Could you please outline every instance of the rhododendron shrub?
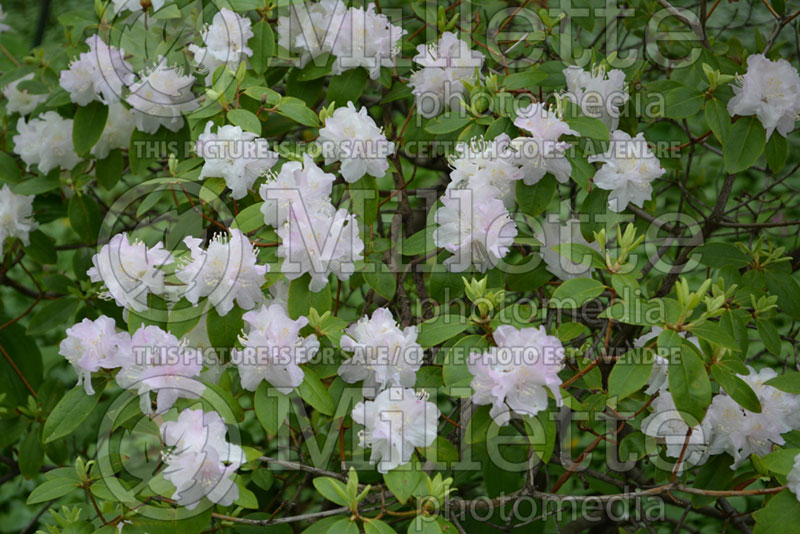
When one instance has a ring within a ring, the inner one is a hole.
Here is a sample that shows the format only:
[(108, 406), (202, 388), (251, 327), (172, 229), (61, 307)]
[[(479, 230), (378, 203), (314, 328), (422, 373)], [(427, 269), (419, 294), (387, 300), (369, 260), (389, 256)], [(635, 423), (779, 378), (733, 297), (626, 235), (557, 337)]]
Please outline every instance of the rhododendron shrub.
[(800, 135), (799, 12), (796, 2), (585, 1), (121, 0), (42, 2), (41, 25), (34, 30), (34, 3), (0, 2), (0, 532), (57, 534), (348, 533), (796, 532), (800, 516)]

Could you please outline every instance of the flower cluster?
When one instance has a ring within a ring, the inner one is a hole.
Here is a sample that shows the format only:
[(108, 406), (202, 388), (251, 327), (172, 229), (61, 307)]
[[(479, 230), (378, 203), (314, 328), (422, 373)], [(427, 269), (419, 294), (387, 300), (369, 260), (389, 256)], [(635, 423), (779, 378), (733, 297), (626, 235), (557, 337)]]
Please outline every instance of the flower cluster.
[(762, 54), (754, 54), (747, 57), (747, 72), (738, 78), (739, 84), (732, 85), (735, 96), (728, 101), (727, 107), (730, 114), (743, 116), (756, 115), (766, 130), (767, 139), (776, 130), (785, 137), (794, 130), (796, 121), (800, 115), (800, 74), (790, 63), (783, 59), (771, 61)]
[(437, 43), (428, 45), (421, 45), (417, 47), (418, 54), (412, 60), (423, 68), (412, 73), (408, 83), (414, 95), (418, 114), (427, 118), (435, 116), (455, 97), (457, 102), (461, 102), (458, 96), (463, 94), (466, 89), (464, 83), (474, 83), (483, 65), (484, 57), (481, 53), (471, 50), (468, 43), (458, 38), (453, 32), (445, 31)]
[(306, 363), (317, 353), (320, 344), (315, 335), (300, 336), (300, 330), (308, 324), (308, 320), (305, 316), (292, 321), (282, 305), (274, 302), (268, 307), (264, 305), (257, 311), (251, 311), (244, 314), (243, 319), (248, 326), (247, 333), (239, 338), (244, 349), (234, 351), (233, 358), (238, 368), (242, 387), (250, 391), (255, 391), (263, 379), (277, 390), (285, 394), (289, 393), (303, 382), (304, 373), (299, 364)]
[(372, 79), (378, 79), (380, 68), (393, 66), (395, 57), (399, 52), (399, 42), (406, 31), (400, 27), (392, 24), (384, 14), (376, 12), (374, 3), (364, 7), (348, 7), (340, 0), (321, 0), (320, 2), (291, 4), (288, 15), (279, 16), (277, 28), (278, 44), (298, 56), (300, 66), (305, 66), (309, 60), (317, 58), (327, 52), (336, 57), (331, 70), (335, 74), (360, 67), (366, 68)]
[(60, 73), (60, 84), (70, 95), (72, 102), (82, 106), (96, 100), (107, 104), (111, 104), (120, 101), (123, 87), (128, 87), (134, 82), (134, 74), (131, 66), (125, 59), (125, 51), (108, 45), (96, 34), (86, 40), (90, 51), (80, 54), (78, 58), (70, 64), (69, 68)]
[(24, 76), (10, 83), (2, 89), (2, 94), (7, 99), (6, 110), (10, 113), (18, 113), (21, 115), (27, 115), (40, 105), (48, 100), (48, 95), (31, 93), (26, 89), (19, 89), (20, 83), (33, 80), (35, 74), (31, 72)]
[(227, 8), (223, 8), (214, 15), (211, 25), (207, 26), (202, 33), (202, 40), (206, 47), (201, 47), (195, 44), (190, 44), (188, 48), (193, 55), (196, 62), (204, 67), (207, 71), (205, 83), (211, 85), (214, 71), (220, 66), (226, 65), (235, 72), (240, 63), (247, 57), (253, 56), (253, 52), (247, 45), (248, 40), (254, 35), (251, 28), (251, 23), (249, 19), (241, 16)]
[(33, 218), (33, 204), (34, 196), (23, 195), (15, 194), (6, 183), (0, 189), (0, 249), (1, 251), (6, 238), (19, 238), (25, 245), (29, 244), (29, 234), (38, 228), (38, 224)]
[(567, 97), (581, 108), (584, 115), (601, 120), (610, 131), (616, 130), (619, 122), (620, 109), (629, 99), (625, 84), (625, 73), (618, 69), (613, 69), (607, 72), (604, 66), (598, 66), (587, 72), (578, 66), (570, 66), (563, 70), (567, 86)]
[(206, 412), (201, 409), (186, 409), (181, 411), (176, 421), (166, 421), (160, 425), (160, 434), (164, 445), (171, 449), (162, 455), (165, 465), (164, 478), (173, 484), (176, 489), (172, 497), (180, 505), (190, 510), (194, 509), (203, 497), (214, 503), (224, 506), (230, 506), (239, 496), (239, 489), (233, 477), (238, 468), (245, 462), (245, 456), (241, 447), (226, 440), (227, 429), (224, 420), (217, 412)]
[(221, 317), (225, 315), (233, 308), (235, 300), (240, 308), (247, 310), (251, 309), (264, 298), (261, 288), (265, 281), (265, 275), (270, 267), (257, 264), (257, 253), (247, 237), (239, 229), (230, 229), (230, 238), (218, 233), (210, 241), (206, 250), (201, 249), (202, 239), (189, 236), (183, 240), (190, 252), (189, 260), (176, 272), (177, 278), (186, 285), (183, 294), (190, 303), (197, 305), (200, 299), (206, 296)]
[(74, 149), (72, 140), (73, 120), (64, 118), (54, 111), (48, 111), (43, 114), (26, 122), (24, 118), (20, 117), (17, 122), (17, 130), (18, 134), (13, 137), (14, 147), (14, 152), (19, 155), (26, 164), (29, 169), (31, 165), (37, 165), (40, 172), (45, 174), (56, 168), (70, 170), (81, 161)]
[(561, 406), (560, 379), (557, 374), (564, 366), (564, 349), (558, 338), (547, 334), (544, 327), (519, 329), (508, 325), (501, 325), (492, 334), (497, 345), (483, 353), (471, 355), (468, 368), (474, 377), (471, 384), (474, 391), (472, 401), (478, 405), (491, 405), (490, 415), (498, 425), (506, 425), (514, 413), (521, 416), (534, 416), (548, 407), (548, 388), (557, 402)]
[(384, 176), (389, 167), (388, 157), (395, 153), (394, 143), (388, 141), (383, 132), (369, 115), (365, 106), (357, 111), (352, 102), (348, 102), (346, 107), (338, 107), (330, 117), (326, 118), (324, 127), (320, 129), (318, 142), (322, 149), (326, 164), (341, 162), (340, 172), (345, 180), (351, 183), (357, 181), (366, 174), (379, 178)]
[(563, 135), (579, 135), (551, 109), (546, 108), (544, 104), (533, 104), (519, 110), (514, 125), (530, 133), (532, 137), (521, 137), (514, 139), (513, 145), (520, 158), (524, 183), (532, 185), (540, 181), (546, 173), (550, 173), (561, 183), (567, 183), (572, 170), (570, 163), (565, 156), (565, 152), (571, 145), (558, 139)]
[(183, 114), (196, 109), (199, 105), (190, 89), (196, 80), (193, 76), (184, 74), (179, 67), (168, 67), (166, 58), (161, 57), (156, 66), (140, 74), (138, 80), (130, 86), (130, 93), (126, 100), (133, 108), (136, 128), (144, 133), (155, 134), (162, 125), (173, 132), (180, 130), (184, 124)]
[(268, 141), (251, 132), (244, 132), (240, 126), (225, 125), (217, 127), (216, 133), (210, 132), (215, 123), (208, 121), (204, 131), (199, 137), (194, 150), (205, 160), (199, 178), (220, 177), (224, 179), (227, 187), (231, 190), (231, 198), (238, 199), (245, 197), (259, 176), (276, 164), (279, 155), (270, 151)]
[(651, 151), (642, 133), (637, 134), (633, 139), (629, 134), (620, 130), (616, 130), (611, 133), (609, 149), (604, 153), (589, 157), (589, 162), (599, 162), (603, 163), (602, 167), (597, 171), (594, 177), (594, 184), (599, 188), (610, 191), (608, 199), (608, 208), (615, 212), (622, 212), (630, 203), (641, 208), (643, 203), (651, 199), (653, 190), (651, 183), (666, 172), (661, 166), (659, 161)]
[(417, 342), (417, 327), (411, 326), (401, 330), (389, 310), (385, 308), (377, 308), (370, 317), (364, 316), (346, 330), (340, 341), (341, 349), (354, 355), (340, 364), (338, 373), (346, 383), (354, 383), (362, 380), (364, 397), (372, 398), (388, 387), (398, 386), (405, 387), (413, 387), (416, 382), (416, 373), (422, 364), (423, 350)]
[(429, 447), (437, 436), (437, 427), (440, 411), (436, 405), (428, 401), (426, 394), (418, 394), (411, 388), (392, 387), (381, 392), (371, 401), (360, 402), (354, 406), (351, 415), (354, 422), (365, 427), (359, 434), (361, 446), (371, 448), (370, 462), (377, 464), (377, 471), (384, 473), (409, 462), (416, 447)]

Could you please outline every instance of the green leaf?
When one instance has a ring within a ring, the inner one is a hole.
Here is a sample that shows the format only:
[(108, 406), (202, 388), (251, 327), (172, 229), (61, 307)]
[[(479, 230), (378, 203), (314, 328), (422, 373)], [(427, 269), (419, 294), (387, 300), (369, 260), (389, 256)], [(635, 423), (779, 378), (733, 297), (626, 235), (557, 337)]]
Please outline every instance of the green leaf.
[(390, 526), (386, 523), (380, 520), (376, 519), (367, 519), (364, 523), (364, 528), (365, 534), (396, 534), (396, 531)]
[[(304, 534), (326, 534), (330, 532), (332, 534), (338, 531), (333, 530), (334, 526), (339, 524), (339, 522), (343, 520), (342, 516), (334, 516), (332, 517), (327, 517), (315, 522), (309, 527), (301, 532)], [(349, 522), (349, 519), (345, 518), (343, 519)]]
[(403, 240), (400, 244), (401, 254), (408, 256), (414, 256), (426, 253), (429, 250), (433, 250), (435, 247), (432, 236), (434, 228), (431, 224), (425, 229), (421, 230)]
[(354, 212), (367, 229), (371, 228), (377, 217), (377, 211), (379, 199), (379, 195), (377, 183), (375, 178), (369, 175), (365, 175), (361, 179), (354, 183), (349, 184), (349, 188)]
[(233, 109), (227, 112), (227, 120), (235, 126), (239, 126), (245, 131), (254, 133), (260, 136), (262, 127), (261, 122), (255, 114), (245, 109)]
[(792, 371), (788, 371), (765, 382), (765, 384), (776, 388), (782, 391), (794, 394), (800, 394), (800, 373)]
[(36, 261), (43, 264), (56, 264), (58, 256), (54, 241), (41, 231), (37, 229), (29, 234), (29, 245), (25, 246), (24, 249), (28, 255)]
[(78, 107), (74, 117), (72, 136), (73, 143), (75, 151), (78, 155), (86, 155), (100, 138), (105, 126), (108, 115), (108, 107), (100, 102), (96, 101), (92, 101), (87, 105), (82, 107)]
[(336, 406), (329, 392), (318, 376), (311, 368), (304, 367), (304, 380), (297, 390), (301, 398), (305, 401), (312, 407), (321, 413), (329, 416), (333, 416)]
[(664, 330), (658, 337), (658, 346), (660, 351), (669, 353), (668, 381), (671, 394), (682, 419), (691, 427), (698, 425), (703, 419), (711, 400), (711, 386), (704, 363), (701, 359), (693, 350), (683, 346), (684, 341), (678, 333), (671, 330)]
[(509, 91), (520, 89), (525, 89), (532, 90), (542, 81), (547, 77), (547, 73), (543, 71), (534, 69), (516, 73), (506, 76), (503, 80), (502, 84), (503, 88)]
[(777, 173), (784, 166), (788, 152), (788, 140), (777, 132), (773, 132), (766, 145), (765, 156), (769, 167), (773, 173)]
[(232, 348), (236, 344), (239, 334), (244, 326), (242, 316), (244, 312), (240, 307), (235, 306), (224, 316), (220, 316), (214, 306), (209, 305), (206, 315), (206, 326), (211, 347)]
[(579, 133), (581, 137), (586, 137), (602, 141), (608, 141), (610, 137), (609, 131), (605, 124), (599, 119), (589, 117), (579, 116), (567, 120), (568, 125)]
[(76, 193), (72, 197), (69, 202), (68, 209), (69, 220), (72, 227), (85, 244), (94, 243), (97, 239), (99, 229), (102, 222), (102, 218), (96, 202), (87, 196)]
[[(733, 458), (727, 454), (713, 455), (706, 463), (697, 470), (693, 486), (699, 489), (722, 490), (729, 487), (735, 473), (730, 467), (733, 462)], [(718, 498), (713, 496), (699, 495), (692, 495), (692, 505), (696, 508), (706, 506), (714, 502)]]
[(422, 450), (426, 459), (431, 461), (440, 462), (456, 462), (459, 458), (459, 453), (455, 446), (445, 438), (441, 436), (437, 436), (433, 443), (429, 447), (419, 450)]
[(55, 327), (62, 327), (66, 324), (69, 324), (79, 304), (78, 299), (72, 296), (69, 296), (49, 301), (39, 307), (29, 323), (28, 334), (35, 335), (44, 333)]
[(800, 449), (793, 448), (787, 449), (776, 448), (771, 452), (761, 458), (761, 462), (771, 471), (780, 475), (785, 476), (793, 469), (795, 457), (800, 453)]
[(124, 168), (123, 158), (120, 149), (115, 149), (110, 151), (106, 158), (96, 161), (96, 175), (98, 183), (107, 190), (110, 190), (120, 181)]
[(428, 348), (439, 344), (459, 334), (468, 328), (470, 324), (465, 317), (459, 315), (449, 314), (440, 314), (432, 319), (424, 322), (419, 325), (419, 333), (417, 341), (424, 348)]
[(359, 68), (349, 70), (339, 75), (332, 77), (329, 82), (327, 96), (327, 101), (329, 104), (335, 102), (337, 107), (346, 106), (348, 102), (358, 103), (358, 100), (365, 88), (368, 77), (367, 71), (360, 66)]
[(778, 297), (778, 305), (781, 312), (786, 314), (795, 319), (800, 319), (800, 287), (793, 277), (789, 274), (784, 272), (767, 270), (765, 273), (766, 282), (770, 293)]
[(761, 339), (768, 351), (777, 356), (780, 356), (781, 350), (781, 341), (780, 336), (774, 324), (768, 319), (759, 318), (756, 322), (757, 326), (757, 330)]
[(761, 403), (752, 388), (744, 381), (723, 365), (718, 364), (711, 366), (711, 373), (713, 377), (728, 394), (734, 400), (745, 409), (755, 413), (760, 413), (762, 409)]
[(388, 489), (392, 492), (401, 504), (405, 504), (411, 496), (423, 477), (423, 473), (412, 464), (407, 464), (394, 469), (383, 475), (384, 480)]
[(443, 115), (434, 120), (429, 122), (427, 126), (424, 127), (425, 131), (431, 134), (438, 135), (444, 134), (460, 130), (473, 120), (473, 117), (454, 114), (455, 115)]
[(21, 178), (20, 171), (15, 159), (5, 152), (0, 152), (0, 182), (15, 184), (19, 182)]
[(765, 131), (759, 120), (755, 117), (742, 117), (733, 124), (729, 137), (723, 148), (725, 168), (728, 173), (732, 174), (740, 172), (748, 168), (755, 163), (764, 150), (766, 140)]
[(27, 499), (26, 504), (31, 505), (50, 501), (64, 496), (78, 487), (74, 479), (61, 477), (46, 481), (35, 488)]
[(30, 480), (38, 475), (42, 466), (44, 459), (44, 452), (42, 446), (40, 434), (40, 426), (34, 423), (19, 448), (18, 459), (18, 464), (20, 472), (24, 478)]
[(78, 385), (68, 392), (55, 407), (48, 417), (44, 425), (42, 433), (42, 441), (46, 444), (71, 434), (90, 414), (97, 404), (105, 386), (105, 382), (98, 382), (97, 384), (93, 383), (95, 394), (90, 396), (85, 393), (83, 385)]
[(684, 87), (678, 87), (667, 92), (665, 96), (665, 116), (674, 119), (680, 119), (690, 117), (695, 115), (700, 111), (704, 104), (705, 100), (705, 95), (697, 89), (683, 86)]
[(282, 98), (278, 106), (277, 112), (282, 115), (300, 124), (311, 127), (316, 127), (320, 126), (319, 118), (316, 113), (312, 110), (301, 100), (297, 98), (288, 96)]
[(394, 296), (396, 291), (396, 281), (395, 276), (383, 262), (376, 263), (367, 263), (362, 274), (367, 284), (375, 290), (375, 292), (387, 300), (391, 300)]
[(308, 287), (310, 276), (306, 274), (301, 277), (291, 281), (289, 288), (289, 296), (288, 311), (291, 318), (296, 319), (302, 316), (307, 316), (310, 308), (314, 308), (321, 314), (331, 309), (331, 298), (330, 285), (326, 285), (323, 289), (316, 293), (312, 292)]
[(328, 500), (336, 504), (343, 506), (349, 506), (350, 502), (350, 498), (347, 493), (345, 485), (340, 481), (331, 477), (318, 477), (313, 480), (314, 486), (320, 494)]
[(707, 101), (705, 107), (705, 118), (710, 128), (719, 142), (724, 145), (730, 132), (731, 126), (731, 119), (727, 112), (725, 105), (715, 98)]
[(550, 302), (551, 307), (561, 308), (565, 307), (574, 308), (578, 308), (589, 300), (597, 297), (604, 292), (605, 286), (599, 281), (589, 278), (575, 278), (566, 281), (559, 286), (554, 292)]
[(729, 265), (737, 269), (748, 265), (749, 260), (745, 254), (737, 247), (728, 243), (716, 242), (708, 242), (697, 249), (701, 254), (701, 263), (713, 268), (721, 268)]
[(259, 385), (254, 395), (254, 408), (257, 419), (269, 435), (276, 435), (283, 424), (290, 410), (290, 401), (288, 397), (271, 387), (263, 380)]
[(622, 400), (638, 390), (646, 384), (651, 374), (653, 366), (653, 353), (646, 349), (633, 349), (626, 354), (623, 358), (615, 363), (609, 376), (608, 383), (608, 392), (610, 397), (616, 396), (618, 400)]
[(543, 177), (540, 181), (533, 185), (526, 185), (522, 180), (518, 180), (515, 187), (517, 202), (521, 210), (531, 216), (538, 216), (546, 210), (554, 196), (557, 188), (557, 183), (554, 177), (548, 174)]
[(718, 323), (707, 321), (697, 326), (695, 326), (689, 329), (696, 336), (710, 343), (722, 346), (731, 350), (739, 352), (740, 346), (738, 341), (728, 334), (726, 330), (721, 327)]
[(755, 520), (755, 527), (752, 534), (794, 534), (800, 521), (800, 503), (792, 492), (787, 489), (770, 498), (765, 507), (752, 514)]
[(249, 59), (249, 63), (257, 74), (263, 74), (267, 69), (274, 52), (275, 42), (274, 33), (270, 25), (267, 21), (262, 20), (254, 25), (252, 29), (253, 33), (253, 37), (248, 42), (248, 46), (252, 49), (253, 54)]

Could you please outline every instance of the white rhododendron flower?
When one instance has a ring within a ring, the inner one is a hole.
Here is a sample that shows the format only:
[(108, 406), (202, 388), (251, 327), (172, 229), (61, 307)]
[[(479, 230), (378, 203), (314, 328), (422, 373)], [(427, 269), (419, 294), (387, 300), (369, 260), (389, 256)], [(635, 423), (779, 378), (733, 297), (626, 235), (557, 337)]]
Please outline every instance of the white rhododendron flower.
[(752, 54), (747, 57), (747, 72), (738, 78), (739, 84), (732, 84), (735, 96), (728, 101), (727, 108), (730, 115), (756, 115), (766, 130), (767, 139), (776, 130), (785, 138), (795, 127), (795, 122), (800, 116), (800, 74), (789, 62), (783, 59), (771, 61), (762, 54)]
[(455, 154), (450, 161), (452, 169), (446, 193), (452, 193), (456, 189), (472, 189), (476, 199), (493, 198), (500, 198), (508, 209), (513, 207), (515, 198), (515, 182), (524, 177), (524, 172), (521, 168), (515, 154), (511, 149), (511, 140), (507, 134), (502, 134), (490, 141), (480, 138), (472, 139), (469, 143), (463, 142), (457, 144)]
[(618, 69), (613, 69), (607, 72), (603, 66), (594, 67), (590, 72), (576, 66), (570, 66), (562, 71), (566, 79), (568, 99), (576, 103), (581, 109), (585, 116), (601, 120), (610, 131), (616, 130), (619, 122), (620, 110), (629, 99), (625, 84), (625, 73)]
[(370, 78), (374, 80), (380, 76), (380, 67), (394, 67), (394, 58), (400, 51), (400, 40), (407, 32), (401, 27), (392, 24), (386, 15), (376, 12), (375, 4), (369, 3), (366, 9), (362, 7), (352, 7), (347, 10), (341, 22), (341, 26), (332, 46), (332, 52), (336, 57), (331, 70), (332, 74), (340, 74), (347, 70), (363, 67), (368, 71)]
[(277, 163), (278, 155), (270, 150), (268, 141), (251, 132), (244, 132), (240, 126), (225, 125), (217, 127), (216, 133), (210, 133), (214, 123), (208, 120), (204, 131), (199, 137), (194, 148), (197, 154), (205, 160), (199, 178), (219, 177), (224, 178), (226, 185), (231, 191), (231, 197), (236, 200), (245, 197), (257, 178)]
[(27, 122), (21, 116), (17, 122), (17, 128), (18, 134), (13, 137), (14, 145), (14, 152), (19, 155), (26, 164), (29, 169), (31, 165), (38, 165), (39, 172), (46, 174), (53, 169), (58, 168), (70, 170), (81, 160), (75, 152), (72, 140), (73, 120), (64, 118), (54, 111), (49, 111)]
[(800, 500), (800, 454), (797, 454), (794, 459), (793, 466), (787, 477), (787, 485), (788, 489), (794, 493), (796, 497)]
[(29, 245), (29, 233), (37, 229), (39, 224), (33, 219), (33, 207), (34, 195), (20, 195), (13, 192), (6, 183), (0, 189), (0, 252), (4, 243), (7, 238), (19, 238), (25, 246)]
[[(680, 458), (686, 442), (689, 425), (682, 418), (674, 403), (672, 396), (668, 391), (662, 390), (651, 405), (654, 411), (642, 421), (641, 429), (644, 434), (662, 440), (666, 446), (666, 456), (674, 458)], [(692, 432), (685, 450), (679, 472), (683, 471), (685, 464), (698, 465), (705, 463), (709, 456), (710, 449), (711, 431), (710, 424), (705, 421), (692, 427)]]
[(559, 339), (546, 333), (544, 327), (519, 329), (508, 325), (501, 325), (492, 334), (497, 345), (480, 354), (471, 355), (468, 364), (470, 372), (474, 375), (471, 385), (474, 392), (472, 399), (476, 405), (491, 405), (490, 415), (498, 425), (506, 425), (511, 418), (511, 413), (534, 416), (548, 407), (548, 388), (554, 397), (557, 405), (561, 406), (561, 396), (559, 388), (561, 381), (557, 374), (564, 366), (564, 349)]
[(792, 430), (800, 430), (800, 395), (788, 393), (766, 384), (766, 382), (778, 376), (777, 372), (770, 368), (764, 368), (757, 372), (752, 367), (748, 367), (750, 374), (741, 377), (753, 390), (759, 398), (762, 406), (762, 411), (761, 415), (781, 421), (788, 428)]
[(571, 165), (564, 154), (571, 145), (558, 139), (563, 135), (579, 135), (551, 109), (546, 108), (544, 104), (534, 103), (518, 111), (514, 124), (520, 128), (530, 133), (532, 137), (524, 137), (516, 138), (512, 144), (519, 157), (524, 174), (524, 183), (532, 185), (538, 182), (548, 172), (554, 176), (560, 183), (567, 183), (571, 173)]
[(471, 50), (468, 43), (458, 38), (453, 32), (445, 31), (437, 43), (417, 45), (418, 54), (412, 60), (423, 68), (411, 74), (408, 84), (413, 90), (417, 111), (420, 115), (427, 118), (435, 116), (441, 112), (446, 104), (450, 104), (451, 100), (459, 101), (458, 95), (462, 95), (465, 91), (464, 82), (472, 83), (477, 79), (485, 57), (480, 52)]
[(343, 21), (348, 9), (346, 5), (340, 0), (322, 0), (318, 2), (306, 2), (289, 4), (288, 15), (279, 16), (277, 25), (278, 45), (286, 49), (294, 55), (299, 55), (299, 66), (304, 67), (312, 58), (316, 58), (324, 53), (332, 51), (334, 43), (340, 35)]
[(354, 355), (340, 364), (338, 373), (346, 383), (354, 383), (363, 380), (363, 392), (365, 397), (372, 398), (379, 392), (391, 386), (413, 387), (416, 382), (416, 374), (423, 361), (423, 349), (417, 342), (417, 326), (412, 326), (400, 329), (388, 308), (379, 308), (374, 310), (371, 317), (364, 316), (354, 324), (347, 328), (340, 340), (341, 349)]
[(165, 291), (164, 274), (160, 267), (173, 263), (174, 259), (169, 251), (165, 250), (161, 241), (149, 249), (143, 242), (136, 240), (131, 244), (126, 233), (114, 235), (92, 258), (93, 267), (88, 270), (87, 274), (92, 282), (102, 282), (118, 306), (140, 312), (148, 310), (147, 299), (148, 294), (162, 295)]
[(305, 372), (298, 366), (311, 360), (321, 346), (315, 335), (300, 336), (299, 331), (309, 323), (305, 316), (293, 321), (280, 304), (274, 303), (268, 306), (263, 306), (257, 311), (251, 311), (244, 314), (243, 319), (248, 326), (246, 335), (239, 337), (244, 349), (234, 351), (232, 359), (238, 367), (242, 388), (255, 392), (262, 380), (266, 380), (269, 384), (282, 393), (287, 394), (302, 384)]
[(156, 413), (161, 414), (170, 409), (179, 398), (196, 398), (203, 393), (204, 386), (194, 378), (201, 373), (203, 365), (202, 355), (199, 351), (190, 350), (173, 335), (154, 325), (143, 325), (132, 334), (130, 342), (130, 354), (124, 357), (122, 368), (118, 372), (115, 378), (120, 387), (134, 391), (140, 395), (140, 407), (143, 413), (148, 414), (152, 413), (150, 392), (156, 392)]
[(134, 77), (131, 65), (124, 59), (126, 51), (108, 45), (97, 35), (93, 35), (86, 40), (90, 50), (81, 54), (72, 62), (67, 70), (61, 71), (59, 80), (61, 87), (70, 93), (71, 101), (85, 107), (89, 102), (96, 100), (108, 104), (119, 102), (123, 87), (127, 87), (133, 82)]
[(103, 159), (107, 157), (110, 152), (115, 149), (129, 148), (131, 135), (135, 127), (134, 119), (132, 112), (121, 103), (113, 103), (109, 105), (109, 111), (107, 121), (102, 134), (90, 152), (94, 156), (99, 159)]
[(94, 395), (94, 390), (91, 383), (91, 373), (96, 372), (100, 369), (111, 369), (120, 367), (129, 361), (131, 353), (131, 337), (126, 331), (117, 332), (115, 322), (112, 318), (102, 315), (93, 321), (86, 318), (66, 330), (67, 337), (61, 341), (59, 348), (59, 354), (65, 357), (73, 367), (78, 377), (78, 384), (82, 383), (87, 395)]
[(542, 243), (539, 251), (548, 271), (561, 280), (568, 280), (573, 278), (589, 276), (593, 270), (589, 253), (580, 261), (574, 261), (573, 258), (582, 257), (582, 252), (576, 247), (570, 252), (570, 246), (581, 245), (600, 252), (600, 246), (596, 243), (589, 243), (583, 238), (580, 228), (580, 221), (576, 219), (569, 219), (562, 225), (557, 214), (548, 214), (542, 222), (542, 230), (535, 233), (534, 237)]
[(357, 403), (351, 413), (354, 422), (364, 426), (359, 435), (361, 446), (371, 448), (370, 462), (376, 464), (379, 473), (386, 473), (393, 469), (410, 461), (416, 447), (429, 447), (437, 437), (437, 425), (440, 414), (438, 407), (429, 401), (427, 394), (418, 394), (411, 388), (392, 387), (378, 394), (375, 399)]
[(48, 93), (40, 94), (32, 94), (26, 89), (20, 90), (18, 87), (21, 82), (34, 80), (34, 73), (32, 72), (10, 83), (2, 89), (2, 94), (7, 100), (6, 109), (8, 113), (18, 113), (21, 115), (27, 115), (33, 111), (39, 105), (47, 101), (48, 97)]
[(195, 81), (193, 76), (184, 74), (178, 67), (168, 67), (165, 58), (162, 57), (154, 68), (141, 74), (139, 80), (130, 87), (131, 94), (125, 100), (134, 108), (134, 115), (137, 129), (145, 133), (154, 134), (161, 125), (172, 131), (176, 132), (184, 126), (184, 119), (182, 114), (190, 112), (199, 106), (191, 89)]
[(293, 280), (308, 272), (311, 277), (309, 289), (314, 292), (318, 292), (327, 285), (329, 273), (335, 274), (339, 280), (347, 281), (355, 270), (355, 262), (363, 259), (364, 244), (360, 236), (356, 216), (349, 213), (344, 209), (336, 210), (331, 204), (317, 211), (307, 210), (293, 204), (291, 212), (285, 223), (276, 230), (282, 241), (277, 251), (277, 256), (284, 259), (281, 269), (289, 280)]
[(759, 414), (745, 409), (724, 392), (715, 396), (707, 412), (706, 420), (710, 426), (712, 434), (711, 453), (716, 454), (726, 452), (735, 458), (731, 468), (735, 469), (752, 454), (763, 456), (772, 450), (773, 445), (784, 445), (784, 438), (780, 435), (800, 427), (798, 412), (800, 408), (800, 395), (788, 394), (764, 383), (778, 374), (772, 369), (764, 369), (757, 373), (752, 367), (748, 367), (750, 374), (741, 377), (755, 392), (761, 404), (762, 410)]
[(662, 176), (666, 171), (661, 167), (660, 162), (650, 149), (642, 133), (633, 138), (625, 132), (618, 130), (611, 133), (609, 149), (604, 153), (588, 157), (589, 162), (601, 162), (605, 164), (595, 173), (593, 181), (597, 187), (609, 191), (608, 206), (611, 211), (622, 212), (629, 203), (642, 208), (643, 203), (651, 199), (653, 190), (651, 184), (656, 179)]
[(239, 229), (229, 229), (230, 237), (218, 234), (210, 241), (206, 250), (201, 249), (202, 239), (189, 236), (183, 239), (190, 252), (190, 258), (176, 273), (177, 278), (187, 286), (182, 296), (196, 306), (201, 298), (207, 297), (219, 315), (224, 316), (233, 308), (234, 302), (242, 309), (249, 310), (265, 299), (260, 287), (264, 284), (269, 265), (257, 265), (257, 253), (248, 238)]
[(502, 201), (496, 198), (486, 198), (467, 189), (448, 191), (441, 199), (443, 205), (434, 215), (435, 222), (439, 225), (434, 231), (433, 236), (435, 246), (444, 248), (454, 254), (443, 262), (451, 271), (460, 272), (466, 270), (473, 264), (477, 270), (483, 272), (494, 267), (508, 252), (517, 234), (517, 229)]
[(190, 44), (188, 48), (194, 56), (195, 61), (204, 67), (207, 71), (205, 83), (211, 86), (214, 71), (222, 65), (227, 64), (231, 70), (235, 72), (242, 61), (253, 55), (253, 51), (247, 46), (248, 40), (254, 35), (251, 26), (251, 21), (226, 8), (222, 9), (214, 15), (211, 25), (207, 26), (202, 33), (202, 37), (205, 47), (201, 47), (195, 44)]
[(379, 178), (384, 176), (389, 167), (388, 157), (395, 153), (394, 143), (388, 141), (384, 133), (367, 113), (366, 106), (357, 111), (352, 102), (348, 102), (346, 107), (338, 107), (331, 116), (326, 118), (324, 127), (319, 130), (319, 142), (326, 165), (337, 161), (341, 162), (340, 173), (345, 180), (351, 183), (356, 181), (366, 174)]
[(275, 227), (282, 225), (286, 222), (293, 202), (302, 203), (302, 209), (311, 212), (327, 209), (332, 189), (332, 185), (336, 178), (333, 174), (324, 172), (314, 161), (313, 157), (306, 153), (303, 157), (303, 162), (291, 161), (283, 164), (279, 173), (270, 175), (267, 181), (260, 186), (259, 194), (264, 201), (261, 210), (264, 215), (265, 224)]
[(167, 421), (161, 424), (160, 431), (163, 443), (172, 450), (162, 455), (166, 466), (163, 472), (164, 478), (173, 484), (176, 490), (172, 497), (180, 506), (184, 506), (188, 509), (194, 509), (204, 496), (218, 505), (229, 506), (238, 498), (239, 491), (233, 476), (235, 472), (246, 460), (241, 446), (226, 441), (227, 428), (223, 419), (215, 412), (205, 412), (200, 409), (185, 409), (179, 415), (177, 421)]

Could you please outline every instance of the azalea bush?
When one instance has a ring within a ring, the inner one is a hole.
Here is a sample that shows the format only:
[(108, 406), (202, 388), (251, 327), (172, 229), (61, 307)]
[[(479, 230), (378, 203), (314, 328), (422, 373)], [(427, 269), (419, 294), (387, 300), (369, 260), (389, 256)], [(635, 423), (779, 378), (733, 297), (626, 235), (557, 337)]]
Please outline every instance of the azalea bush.
[(794, 2), (588, 2), (418, 1), (96, 0), (59, 15), (41, 46), (31, 47), (21, 8), (6, 2), (0, 26), (0, 183), (0, 466), (0, 531), (84, 534), (251, 532), (289, 533), (678, 532), (794, 532), (800, 517), (799, 233), (800, 10)]

